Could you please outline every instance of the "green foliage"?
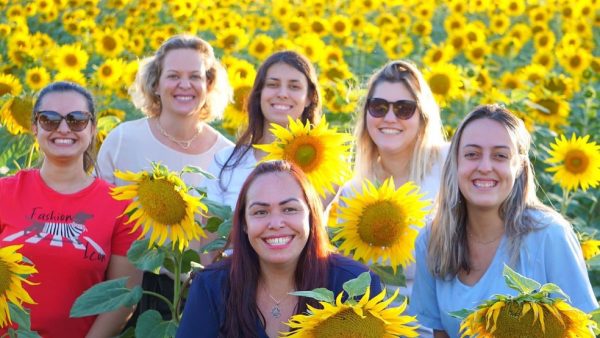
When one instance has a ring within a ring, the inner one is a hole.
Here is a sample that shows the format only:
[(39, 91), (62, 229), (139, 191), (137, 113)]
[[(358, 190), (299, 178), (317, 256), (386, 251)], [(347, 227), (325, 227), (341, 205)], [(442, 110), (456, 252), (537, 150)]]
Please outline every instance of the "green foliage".
[(371, 277), (369, 272), (363, 272), (356, 278), (348, 281), (343, 284), (343, 288), (348, 295), (348, 299), (353, 299), (356, 297), (364, 294), (371, 283)]
[(33, 338), (38, 338), (41, 336), (36, 332), (31, 330), (30, 314), (28, 310), (22, 309), (18, 307), (12, 303), (8, 303), (9, 312), (12, 322), (18, 325), (18, 329), (16, 330), (12, 328), (8, 328), (8, 336), (12, 338), (14, 337)]
[(70, 317), (83, 317), (113, 311), (122, 307), (130, 307), (138, 303), (142, 296), (142, 289), (139, 285), (131, 289), (126, 287), (127, 277), (117, 279), (109, 280), (99, 283), (84, 292), (74, 303), (70, 313)]
[(178, 325), (175, 321), (164, 321), (160, 313), (154, 310), (147, 310), (138, 317), (135, 333), (136, 337), (153, 338), (160, 338), (175, 337)]

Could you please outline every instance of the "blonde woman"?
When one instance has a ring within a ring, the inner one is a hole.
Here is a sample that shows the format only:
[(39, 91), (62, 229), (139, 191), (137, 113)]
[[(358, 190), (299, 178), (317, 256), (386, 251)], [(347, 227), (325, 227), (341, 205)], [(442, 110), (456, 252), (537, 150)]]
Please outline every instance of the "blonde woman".
[(460, 320), (451, 316), (450, 312), (465, 309), (472, 309), (495, 294), (515, 294), (514, 290), (507, 287), (502, 274), (504, 264), (510, 265), (514, 270), (541, 283), (555, 283), (569, 296), (573, 306), (588, 312), (598, 307), (588, 276), (580, 246), (571, 227), (562, 216), (542, 204), (535, 195), (534, 173), (528, 156), (531, 140), (523, 122), (506, 109), (496, 105), (479, 106), (465, 117), (453, 138), (444, 168), (436, 213), (431, 226), (420, 232), (416, 244), (417, 273), (409, 309), (423, 325), (433, 328), (435, 337), (458, 337)]
[[(98, 161), (98, 169), (101, 177), (119, 186), (125, 183), (114, 176), (114, 170), (130, 171), (151, 170), (151, 161), (160, 162), (172, 170), (178, 171), (188, 164), (207, 169), (216, 152), (233, 144), (207, 123), (220, 116), (233, 95), (225, 70), (216, 59), (212, 47), (205, 41), (195, 36), (177, 35), (164, 42), (154, 55), (143, 60), (131, 91), (133, 102), (147, 117), (121, 124), (108, 135), (99, 152)], [(173, 291), (173, 282), (165, 269), (160, 275), (149, 272), (144, 273), (143, 289), (154, 291), (171, 299)], [(154, 297), (145, 297), (143, 297), (138, 310), (155, 309), (160, 311), (165, 319), (170, 318), (171, 311), (162, 301)], [(196, 187), (202, 182), (203, 176), (196, 174), (187, 173), (182, 176), (188, 186)], [(200, 247), (203, 243), (194, 242), (193, 247)], [(203, 257), (204, 264), (209, 261), (211, 257)]]

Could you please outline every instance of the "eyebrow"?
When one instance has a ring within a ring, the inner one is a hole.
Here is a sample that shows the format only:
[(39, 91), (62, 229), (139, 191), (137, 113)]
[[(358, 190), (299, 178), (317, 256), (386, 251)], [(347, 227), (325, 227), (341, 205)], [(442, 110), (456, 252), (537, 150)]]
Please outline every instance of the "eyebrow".
[[(467, 144), (463, 146), (463, 148), (472, 147), (479, 148), (479, 149), (483, 148), (482, 146), (475, 144)], [(491, 147), (496, 149), (498, 148), (510, 150), (510, 148), (509, 146), (501, 145), (497, 145), (495, 146)]]
[[(282, 81), (282, 79), (273, 77), (269, 77), (271, 78), (267, 78), (266, 80), (278, 81)], [(301, 82), (301, 80), (297, 79), (291, 79), (288, 81), (293, 82)]]
[[(300, 200), (294, 197), (290, 198), (289, 198), (278, 203), (278, 205), (284, 205), (290, 202), (300, 202)], [(271, 204), (264, 202), (253, 202), (247, 207), (249, 208), (255, 206), (268, 206)]]

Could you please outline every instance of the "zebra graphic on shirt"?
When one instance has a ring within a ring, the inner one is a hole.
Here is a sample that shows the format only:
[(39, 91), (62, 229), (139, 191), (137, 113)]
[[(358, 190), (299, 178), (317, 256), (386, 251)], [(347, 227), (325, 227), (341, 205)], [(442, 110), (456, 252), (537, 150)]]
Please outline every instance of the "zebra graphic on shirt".
[(81, 238), (85, 239), (99, 254), (105, 254), (100, 246), (87, 236), (82, 236), (83, 233), (87, 231), (87, 227), (85, 226), (85, 222), (94, 216), (83, 212), (79, 212), (74, 215), (72, 222), (68, 223), (64, 222), (43, 222), (36, 220), (32, 220), (32, 224), (23, 230), (6, 237), (2, 240), (10, 242), (20, 237), (32, 234), (25, 242), (35, 244), (48, 236), (52, 237), (50, 241), (50, 246), (63, 247), (63, 239), (65, 239), (73, 245), (77, 250), (85, 250), (85, 245), (81, 242)]

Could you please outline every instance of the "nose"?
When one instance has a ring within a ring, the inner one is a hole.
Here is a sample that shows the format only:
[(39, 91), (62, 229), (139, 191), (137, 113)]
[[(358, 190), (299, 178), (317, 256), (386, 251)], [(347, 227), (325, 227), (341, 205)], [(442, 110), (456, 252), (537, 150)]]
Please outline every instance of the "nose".
[(66, 133), (70, 132), (70, 129), (67, 123), (66, 119), (62, 119), (59, 124), (58, 128), (57, 129), (58, 132)]
[(182, 77), (179, 83), (179, 86), (182, 88), (190, 88), (191, 86), (191, 84), (188, 78), (184, 77)]
[(490, 157), (488, 156), (483, 156), (480, 161), (478, 165), (478, 170), (483, 173), (486, 173), (491, 171), (492, 169), (492, 162)]
[(396, 117), (393, 111), (393, 107), (390, 105), (387, 112), (384, 116), (384, 121), (395, 122), (396, 118)]
[(277, 95), (279, 96), (277, 97), (287, 98), (288, 96), (288, 91), (286, 87), (284, 86), (280, 86)]
[(284, 227), (284, 222), (283, 217), (280, 216), (280, 215), (273, 213), (275, 214), (272, 214), (268, 224), (268, 228), (272, 230), (280, 229)]

